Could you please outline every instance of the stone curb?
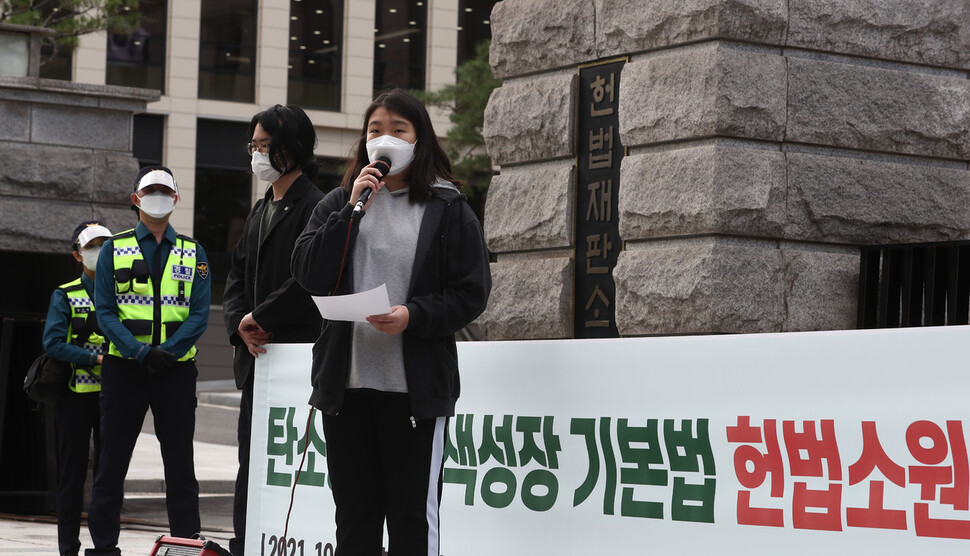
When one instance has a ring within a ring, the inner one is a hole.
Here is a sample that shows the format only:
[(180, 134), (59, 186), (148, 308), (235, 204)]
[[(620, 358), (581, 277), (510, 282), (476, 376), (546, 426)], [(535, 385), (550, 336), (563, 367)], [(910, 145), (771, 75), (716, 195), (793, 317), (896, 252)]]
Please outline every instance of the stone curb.
[[(131, 479), (125, 481), (125, 498), (136, 497), (139, 495), (152, 494), (164, 494), (166, 491), (164, 479)], [(199, 480), (199, 489), (200, 495), (225, 494), (234, 494), (234, 480)]]
[(240, 404), (241, 392), (237, 391), (231, 392), (198, 392), (197, 396), (199, 403), (203, 403), (234, 408), (238, 408)]

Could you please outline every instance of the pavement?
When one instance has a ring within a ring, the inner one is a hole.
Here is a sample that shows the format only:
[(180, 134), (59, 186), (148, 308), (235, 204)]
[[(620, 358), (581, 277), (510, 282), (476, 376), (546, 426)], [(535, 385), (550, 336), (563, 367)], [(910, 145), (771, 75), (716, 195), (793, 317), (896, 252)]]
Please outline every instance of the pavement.
[[(226, 549), (232, 535), (232, 502), (237, 463), (236, 427), (240, 393), (236, 390), (232, 381), (199, 381), (194, 449), (196, 475), (200, 485), (200, 507), (203, 535)], [(123, 508), (119, 546), (125, 556), (149, 556), (159, 535), (169, 535), (164, 497), (165, 485), (158, 443), (154, 435), (150, 415), (137, 442), (126, 479), (126, 490)], [(58, 554), (56, 523), (56, 515), (20, 515), (0, 513), (0, 555)], [(80, 536), (82, 550), (91, 547), (85, 513)], [(90, 476), (86, 487), (90, 490)]]

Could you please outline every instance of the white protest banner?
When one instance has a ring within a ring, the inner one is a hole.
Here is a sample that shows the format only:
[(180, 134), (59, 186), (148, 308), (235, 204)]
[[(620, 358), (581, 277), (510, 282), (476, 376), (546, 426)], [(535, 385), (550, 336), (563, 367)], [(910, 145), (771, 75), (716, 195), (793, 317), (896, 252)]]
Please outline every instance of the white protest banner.
[[(304, 556), (333, 556), (335, 543), (334, 508), (331, 492), (326, 485), (326, 453), (320, 413), (315, 411), (311, 422), (308, 449), (304, 450), (309, 414), (311, 344), (267, 344), (265, 353), (256, 359), (252, 430), (250, 453), (249, 493), (247, 507), (246, 554), (265, 556), (299, 555)], [(280, 545), (286, 531), (287, 546)], [(298, 484), (294, 492), (291, 488), (295, 479)], [(293, 505), (290, 509), (291, 490), (293, 494)], [(302, 469), (297, 480), (296, 469)], [(286, 524), (288, 514), (290, 518), (288, 530)]]
[[(970, 413), (966, 347), (970, 342), (970, 326), (895, 330), (602, 340), (459, 343), (462, 389), (456, 416), (449, 423), (441, 516), (441, 551), (444, 556), (641, 553), (660, 554), (965, 554), (970, 548), (970, 473), (964, 427)], [(299, 462), (298, 441), (304, 436), (309, 385), (309, 346), (274, 346), (257, 366), (257, 397), (254, 415), (248, 553), (272, 555), (270, 537), (281, 535), (289, 493), (279, 475), (292, 474)], [(299, 482), (290, 528), (295, 554), (326, 554), (333, 537), (332, 499), (325, 483), (324, 445), (317, 417), (305, 469), (321, 474)]]

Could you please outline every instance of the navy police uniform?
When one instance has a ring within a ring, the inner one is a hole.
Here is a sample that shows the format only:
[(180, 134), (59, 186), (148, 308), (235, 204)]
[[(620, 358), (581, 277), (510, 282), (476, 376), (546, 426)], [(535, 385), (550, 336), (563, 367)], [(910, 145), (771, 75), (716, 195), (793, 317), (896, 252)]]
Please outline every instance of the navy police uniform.
[[(193, 441), (195, 422), (197, 369), (194, 344), (206, 329), (210, 302), (210, 285), (207, 256), (201, 246), (192, 239), (178, 234), (169, 224), (160, 243), (140, 221), (134, 229), (115, 235), (102, 246), (95, 279), (95, 295), (98, 319), (111, 347), (102, 364), (101, 423), (101, 453), (89, 510), (89, 528), (95, 549), (86, 551), (86, 555), (121, 555), (117, 546), (125, 478), (132, 453), (148, 408), (152, 410), (155, 433), (160, 445), (166, 485), (166, 503), (171, 535), (178, 537), (190, 537), (201, 529), (198, 499), (199, 486), (194, 471)], [(174, 361), (160, 369), (146, 362), (152, 349), (157, 347), (172, 354)]]
[[(94, 449), (93, 466), (97, 469), (100, 438), (99, 412), (100, 370), (97, 359), (104, 345), (94, 318), (93, 292), (94, 280), (83, 273), (80, 278), (57, 288), (52, 294), (45, 323), (43, 341), (45, 352), (54, 359), (71, 363), (74, 370), (67, 391), (54, 409), (57, 449), (57, 510), (59, 555), (76, 556), (80, 549), (79, 535), (83, 505), (84, 485), (87, 474), (91, 441), (93, 435)], [(82, 346), (73, 344), (82, 328), (91, 328), (92, 332)]]

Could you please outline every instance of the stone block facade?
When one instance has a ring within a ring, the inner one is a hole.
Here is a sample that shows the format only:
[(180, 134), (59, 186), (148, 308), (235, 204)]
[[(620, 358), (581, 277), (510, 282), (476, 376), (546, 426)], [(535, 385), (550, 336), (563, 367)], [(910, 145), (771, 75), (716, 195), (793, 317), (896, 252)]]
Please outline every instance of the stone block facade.
[(138, 163), (131, 153), (132, 115), (144, 110), (147, 103), (159, 99), (158, 91), (109, 86), (99, 86), (27, 77), (0, 76), (0, 149), (4, 155), (0, 170), (0, 250), (64, 254), (68, 249), (71, 232), (78, 223), (87, 219), (102, 218), (113, 231), (132, 227), (136, 216), (129, 210), (132, 179), (138, 171)]
[(572, 337), (575, 232), (577, 72), (579, 65), (626, 56), (619, 91), (619, 137), (627, 151), (620, 169), (617, 215), (623, 250), (614, 269), (616, 326), (623, 336), (771, 332), (855, 328), (860, 246), (970, 239), (970, 5), (962, 0), (663, 0), (619, 3), (611, 0), (502, 0), (493, 8), (491, 66), (504, 85), (494, 92), (486, 112), (485, 137), (489, 153), (501, 169), (487, 198), (485, 232), (490, 250), (495, 254), (493, 299), (481, 322), (488, 339)]

